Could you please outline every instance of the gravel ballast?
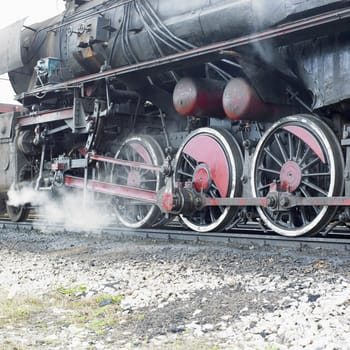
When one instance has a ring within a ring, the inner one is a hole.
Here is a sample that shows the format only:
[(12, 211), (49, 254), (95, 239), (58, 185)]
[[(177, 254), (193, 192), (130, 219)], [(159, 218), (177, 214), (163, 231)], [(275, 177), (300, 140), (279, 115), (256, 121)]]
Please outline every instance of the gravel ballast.
[(0, 349), (208, 349), (212, 350), (227, 349), (350, 349), (350, 319), (349, 254), (322, 250), (297, 251), (285, 248), (237, 247), (215, 244), (173, 242), (123, 238), (107, 233), (83, 233), (1, 230), (0, 238)]

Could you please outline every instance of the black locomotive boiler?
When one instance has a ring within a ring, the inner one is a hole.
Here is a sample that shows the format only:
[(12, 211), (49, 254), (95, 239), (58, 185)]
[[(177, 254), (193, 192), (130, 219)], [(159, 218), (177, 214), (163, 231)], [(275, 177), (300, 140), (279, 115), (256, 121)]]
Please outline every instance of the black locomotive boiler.
[[(198, 232), (219, 231), (252, 221), (281, 235), (292, 236), (311, 235), (338, 224), (349, 225), (350, 218), (350, 0), (196, 0), (192, 1), (140, 0), (66, 0), (66, 10), (56, 17), (28, 26), (21, 20), (0, 31), (1, 52), (0, 73), (7, 73), (22, 108), (0, 114), (0, 190), (4, 204), (10, 185), (19, 191), (24, 183), (30, 183), (35, 190), (55, 192), (63, 187), (92, 191), (109, 199), (106, 209), (114, 213), (122, 225), (135, 228), (166, 225), (175, 216), (187, 227)], [(11, 220), (25, 220), (28, 214), (29, 203), (18, 206), (6, 205)]]

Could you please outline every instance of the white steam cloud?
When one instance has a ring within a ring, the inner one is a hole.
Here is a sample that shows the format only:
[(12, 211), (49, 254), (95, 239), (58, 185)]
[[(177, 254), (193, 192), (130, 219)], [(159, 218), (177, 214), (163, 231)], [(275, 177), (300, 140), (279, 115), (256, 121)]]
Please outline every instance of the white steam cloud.
[(7, 204), (13, 206), (19, 206), (29, 203), (33, 206), (38, 217), (44, 219), (49, 224), (56, 224), (62, 226), (67, 230), (90, 231), (97, 230), (110, 224), (116, 220), (110, 215), (108, 215), (110, 205), (108, 198), (88, 193), (85, 202), (83, 192), (80, 190), (64, 189), (60, 190), (59, 195), (54, 196), (51, 192), (39, 191), (35, 191), (31, 186), (25, 186), (18, 190), (11, 187), (8, 192), (8, 199)]

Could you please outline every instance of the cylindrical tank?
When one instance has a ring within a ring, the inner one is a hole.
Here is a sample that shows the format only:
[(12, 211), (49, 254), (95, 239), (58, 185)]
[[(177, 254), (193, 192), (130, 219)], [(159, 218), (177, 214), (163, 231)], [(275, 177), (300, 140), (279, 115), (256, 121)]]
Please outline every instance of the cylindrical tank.
[(225, 115), (222, 105), (222, 98), (225, 85), (224, 82), (214, 80), (185, 77), (180, 80), (175, 87), (173, 94), (173, 103), (176, 111), (181, 115), (186, 116), (209, 117), (224, 117)]
[(242, 78), (232, 78), (226, 86), (223, 93), (222, 102), (223, 108), (227, 117), (232, 120), (253, 120), (257, 121), (264, 120), (272, 120), (279, 116), (285, 115), (288, 111), (288, 107), (272, 104), (265, 103), (257, 94), (253, 88), (247, 81)]

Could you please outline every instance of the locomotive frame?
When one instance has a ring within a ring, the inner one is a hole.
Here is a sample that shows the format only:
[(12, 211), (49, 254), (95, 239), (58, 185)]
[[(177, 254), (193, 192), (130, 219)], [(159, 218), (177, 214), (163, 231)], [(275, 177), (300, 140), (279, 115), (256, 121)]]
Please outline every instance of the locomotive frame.
[[(21, 76), (28, 68), (9, 66), (11, 80), (19, 92), (16, 98), (24, 105), (21, 111), (3, 113), (0, 117), (3, 126), (0, 146), (3, 156), (3, 170), (0, 174), (1, 191), (4, 198), (11, 183), (20, 188), (25, 181), (37, 190), (58, 191), (62, 186), (100, 193), (112, 199), (110, 205), (121, 224), (131, 228), (166, 225), (176, 215), (186, 227), (199, 232), (218, 231), (253, 220), (281, 235), (291, 236), (312, 235), (339, 224), (348, 225), (350, 221), (350, 132), (349, 114), (350, 86), (346, 77), (350, 75), (347, 34), (350, 21), (350, 3), (338, 1), (324, 1), (324, 6), (312, 6), (279, 22), (234, 36), (196, 46), (175, 35), (160, 21), (148, 1), (140, 5), (131, 1), (92, 1), (100, 6), (84, 17), (89, 1), (68, 1), (66, 18), (45, 23), (45, 32), (54, 37), (64, 30), (67, 40), (76, 34), (78, 50), (66, 64), (58, 57), (40, 57), (23, 84)], [(130, 33), (138, 35), (146, 27), (161, 56), (138, 61), (132, 49)], [(114, 35), (120, 41), (124, 56), (129, 52), (129, 61), (113, 68), (101, 53), (108, 48), (111, 56), (116, 48), (108, 42)], [(132, 8), (141, 16), (141, 5), (152, 14), (153, 23), (143, 22), (143, 28), (130, 28)], [(112, 9), (122, 9), (124, 15), (120, 31), (125, 32), (121, 40), (106, 13)], [(26, 219), (29, 211), (29, 202), (17, 207), (7, 206), (9, 217), (15, 221)], [(164, 48), (157, 47), (157, 40), (161, 43), (159, 28), (166, 32), (169, 42), (164, 45), (182, 47), (178, 52), (163, 53)], [(76, 76), (64, 72), (71, 67), (86, 70)], [(326, 60), (330, 57), (339, 63), (337, 67)], [(341, 80), (340, 67), (347, 67)], [(39, 26), (28, 31), (42, 31)], [(327, 69), (335, 71), (328, 75)]]

